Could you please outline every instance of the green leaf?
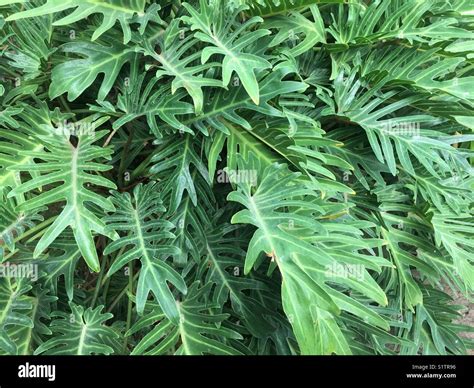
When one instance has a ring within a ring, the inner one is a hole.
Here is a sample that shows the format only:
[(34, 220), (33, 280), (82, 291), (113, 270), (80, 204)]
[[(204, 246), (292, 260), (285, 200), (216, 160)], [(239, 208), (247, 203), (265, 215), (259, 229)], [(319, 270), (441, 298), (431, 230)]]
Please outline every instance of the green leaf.
[[(0, 198), (2, 201), (0, 205), (0, 250), (5, 251), (3, 247), (7, 247), (12, 253), (15, 249), (15, 239), (21, 239), (22, 234), (29, 228), (33, 228), (38, 221), (43, 221), (43, 217), (39, 214), (35, 212), (31, 213), (16, 212), (16, 204), (14, 199), (5, 199), (0, 193)], [(4, 257), (0, 255), (0, 263)]]
[(263, 58), (245, 51), (246, 47), (256, 44), (263, 37), (271, 33), (267, 30), (259, 29), (248, 31), (263, 20), (258, 17), (252, 18), (241, 25), (233, 31), (229, 31), (233, 26), (235, 18), (242, 9), (237, 9), (228, 18), (219, 7), (208, 4), (206, 0), (200, 0), (200, 11), (195, 10), (190, 4), (184, 3), (184, 6), (191, 15), (183, 17), (184, 21), (191, 25), (191, 30), (199, 30), (194, 36), (203, 42), (210, 44), (202, 50), (201, 60), (204, 65), (212, 55), (224, 55), (222, 66), (222, 83), (224, 87), (228, 86), (231, 80), (231, 76), (235, 72), (253, 102), (258, 106), (260, 101), (260, 93), (256, 72), (272, 67), (270, 63)]
[(435, 235), (436, 242), (438, 246), (443, 245), (453, 259), (454, 264), (457, 272), (470, 291), (474, 288), (474, 267), (472, 263), (473, 259), (473, 254), (474, 244), (472, 238), (474, 231), (472, 214), (466, 213), (458, 215), (454, 215), (449, 213), (442, 213), (438, 211), (433, 211), (433, 216), (431, 220)]
[(20, 154), (40, 159), (44, 163), (18, 166), (14, 167), (19, 170), (40, 172), (40, 175), (18, 186), (7, 195), (11, 197), (34, 191), (40, 187), (46, 185), (55, 184), (55, 187), (45, 191), (30, 198), (17, 207), (19, 211), (31, 211), (43, 206), (65, 201), (66, 203), (60, 214), (48, 228), (37, 244), (34, 252), (35, 258), (48, 248), (55, 239), (69, 226), (72, 230), (76, 241), (81, 252), (89, 267), (94, 271), (99, 271), (99, 263), (93, 236), (93, 231), (111, 238), (117, 238), (116, 232), (108, 231), (103, 221), (88, 207), (87, 203), (93, 204), (105, 210), (111, 211), (115, 208), (110, 200), (86, 187), (91, 184), (98, 187), (115, 188), (114, 184), (105, 178), (100, 176), (91, 174), (90, 170), (96, 172), (109, 170), (110, 166), (95, 162), (110, 159), (110, 149), (102, 148), (92, 144), (105, 135), (103, 131), (95, 132), (95, 128), (102, 124), (103, 120), (99, 119), (95, 121), (89, 119), (82, 122), (91, 132), (78, 134), (78, 141), (76, 146), (70, 143), (68, 138), (64, 134), (51, 132), (49, 136), (39, 136), (40, 140), (44, 142), (45, 150), (39, 152), (25, 151)]
[(30, 297), (32, 307), (29, 316), (34, 325), (28, 326), (15, 325), (9, 326), (8, 331), (10, 336), (17, 346), (17, 355), (32, 355), (35, 348), (42, 343), (42, 336), (52, 334), (47, 325), (50, 318), (51, 310), (51, 304), (57, 300), (57, 297), (49, 295), (48, 290), (41, 290), (39, 287), (33, 290), (34, 296)]
[(196, 141), (191, 135), (187, 134), (166, 141), (159, 141), (158, 148), (150, 161), (154, 164), (150, 170), (150, 172), (160, 179), (164, 180), (163, 195), (165, 197), (170, 196), (169, 209), (172, 213), (175, 211), (182, 200), (184, 191), (186, 190), (191, 199), (194, 206), (197, 204), (197, 195), (190, 169), (191, 165), (195, 168), (205, 181), (209, 183), (209, 176), (205, 166), (198, 154), (196, 152)]
[[(356, 289), (380, 304), (387, 305), (387, 299), (384, 293), (365, 269), (365, 265), (370, 265), (370, 260), (357, 252), (360, 240), (350, 237), (351, 233), (361, 233), (349, 225), (342, 224), (339, 228), (329, 223), (322, 223), (308, 215), (320, 213), (320, 217), (326, 213), (323, 203), (318, 203), (316, 194), (309, 189), (308, 184), (295, 173), (289, 173), (284, 165), (275, 164), (267, 167), (254, 192), (248, 182), (238, 185), (238, 190), (230, 193), (227, 199), (241, 203), (247, 208), (233, 215), (232, 223), (250, 223), (258, 228), (250, 241), (245, 262), (245, 274), (261, 263), (262, 251), (276, 264), (282, 274), (282, 290), (283, 306), (293, 328), (302, 352), (306, 354), (329, 354), (335, 352), (342, 354), (348, 353), (348, 346), (341, 337), (342, 333), (334, 321), (340, 313), (341, 306), (331, 296), (327, 282), (340, 283)], [(338, 274), (339, 270), (346, 271), (343, 262), (361, 269), (360, 276), (364, 278), (364, 283), (359, 282), (352, 276)], [(332, 228), (340, 234), (336, 237), (329, 233)], [(251, 160), (244, 165), (248, 168), (256, 164)], [(318, 332), (313, 325), (321, 318)], [(295, 212), (284, 211), (295, 207), (299, 210)], [(331, 337), (323, 339), (322, 335)]]
[(342, 3), (347, 1), (345, 0), (273, 0), (251, 1), (245, 0), (245, 4), (248, 4), (250, 8), (249, 10), (249, 14), (264, 17), (271, 17), (278, 14), (284, 13), (313, 5), (313, 4), (326, 3)]
[(138, 354), (154, 355), (165, 354), (176, 349), (174, 353), (180, 355), (233, 355), (240, 354), (238, 351), (226, 344), (226, 339), (242, 339), (241, 335), (233, 330), (227, 328), (222, 324), (228, 316), (227, 314), (209, 314), (209, 308), (213, 306), (206, 302), (206, 295), (211, 287), (211, 283), (199, 288), (196, 282), (190, 288), (189, 292), (184, 301), (178, 304), (179, 312), (179, 324), (173, 324), (160, 310), (157, 306), (151, 305), (152, 310), (135, 324), (128, 333), (129, 335), (149, 326), (153, 327), (140, 342), (131, 354)]
[(104, 100), (112, 88), (120, 70), (126, 62), (130, 62), (136, 55), (134, 51), (126, 46), (122, 45), (113, 40), (111, 46), (104, 46), (98, 43), (82, 42), (73, 42), (64, 44), (60, 49), (66, 53), (72, 53), (83, 56), (85, 59), (77, 59), (69, 60), (54, 67), (51, 75), (52, 79), (51, 85), (49, 91), (50, 98), (55, 98), (66, 92), (69, 101), (76, 100), (87, 88), (91, 86), (99, 74), (103, 73), (104, 75), (98, 94), (98, 100)]
[(35, 325), (29, 315), (33, 306), (30, 298), (25, 295), (31, 288), (28, 279), (24, 278), (17, 280), (13, 280), (9, 277), (1, 276), (0, 281), (0, 349), (8, 354), (13, 355), (18, 354), (18, 348), (9, 330), (13, 327), (31, 328)]
[[(295, 57), (300, 55), (307, 51), (312, 49), (317, 43), (326, 43), (324, 24), (320, 13), (316, 5), (312, 5), (310, 8), (313, 21), (309, 20), (300, 13), (292, 13), (288, 16), (275, 16), (263, 25), (268, 29), (279, 29), (277, 33), (270, 44), (272, 46), (280, 45), (283, 41), (289, 41), (293, 43), (293, 47), (289, 50), (289, 54)], [(299, 38), (299, 34), (304, 34), (304, 39)]]
[(108, 273), (109, 277), (131, 261), (137, 259), (141, 261), (140, 275), (137, 288), (137, 311), (142, 315), (150, 290), (159, 302), (162, 310), (172, 322), (178, 323), (179, 313), (176, 301), (167, 283), (168, 281), (185, 294), (187, 290), (186, 285), (180, 275), (169, 265), (164, 261), (168, 256), (180, 254), (178, 249), (168, 243), (174, 236), (169, 230), (175, 226), (165, 220), (158, 218), (158, 214), (166, 210), (161, 204), (160, 196), (157, 191), (158, 187), (153, 183), (144, 186), (140, 184), (133, 189), (133, 201), (129, 194), (113, 193), (112, 201), (116, 207), (117, 211), (107, 217), (107, 223), (114, 230), (127, 232), (127, 234), (108, 245), (104, 253), (109, 254), (121, 249), (122, 253), (118, 254)]
[[(153, 78), (146, 83), (146, 72), (138, 75), (138, 71), (135, 61), (132, 66), (131, 77), (126, 79), (126, 83), (123, 88), (123, 92), (118, 97), (117, 107), (124, 112), (123, 116), (116, 120), (113, 125), (114, 130), (121, 128), (124, 125), (143, 116), (145, 116), (151, 131), (156, 137), (162, 137), (165, 133), (162, 129), (162, 125), (158, 124), (157, 117), (178, 131), (187, 129), (177, 117), (179, 115), (190, 114), (194, 113), (192, 105), (181, 100), (187, 95), (183, 92), (179, 92), (170, 97), (171, 92), (170, 89), (156, 88), (159, 78)], [(147, 86), (142, 90), (144, 84)]]
[[(98, 13), (102, 14), (103, 18), (101, 25), (95, 30), (91, 40), (95, 40), (111, 28), (119, 21), (123, 31), (124, 37), (124, 43), (128, 43), (131, 38), (131, 32), (129, 24), (135, 13), (142, 14), (144, 10), (145, 0), (104, 0), (100, 1), (92, 0), (48, 0), (45, 4), (32, 9), (12, 14), (5, 19), (11, 21), (22, 19), (54, 14), (74, 8), (74, 11), (66, 16), (54, 22), (53, 25), (58, 26), (69, 25), (88, 17), (93, 14)], [(16, 3), (19, 1), (7, 1), (3, 4), (9, 4)]]
[(90, 308), (86, 309), (71, 302), (69, 305), (71, 310), (70, 314), (63, 312), (57, 312), (53, 314), (54, 318), (50, 326), (52, 333), (52, 337), (42, 344), (35, 350), (34, 354), (57, 355), (108, 355), (113, 353), (113, 349), (105, 343), (107, 339), (113, 339), (118, 336), (111, 328), (106, 326), (105, 322), (114, 316), (109, 313), (102, 313), (104, 306), (99, 306), (94, 309)]
[(57, 295), (58, 289), (59, 278), (63, 275), (66, 291), (69, 301), (73, 301), (74, 291), (74, 274), (80, 258), (81, 258), (81, 251), (74, 241), (73, 233), (64, 231), (57, 240), (52, 243), (50, 247), (51, 249), (48, 257), (38, 262), (39, 269), (45, 273), (43, 280), (45, 286), (50, 287), (54, 290)]
[(160, 49), (156, 51), (149, 41), (145, 40), (143, 52), (147, 55), (152, 57), (159, 62), (160, 69), (156, 71), (156, 76), (159, 80), (166, 76), (175, 77), (171, 83), (171, 91), (173, 95), (179, 89), (184, 88), (191, 97), (194, 103), (195, 114), (200, 114), (204, 103), (202, 87), (219, 87), (221, 83), (214, 79), (202, 76), (202, 73), (216, 64), (210, 63), (199, 65), (189, 65), (199, 58), (200, 52), (196, 51), (183, 58), (184, 54), (197, 44), (197, 40), (192, 35), (182, 36), (183, 30), (179, 30), (179, 21), (175, 18), (167, 28), (157, 42)]
[(257, 297), (252, 295), (248, 296), (244, 291), (250, 292), (256, 290), (263, 292), (270, 292), (269, 287), (257, 279), (242, 276), (243, 267), (241, 268), (245, 254), (244, 246), (245, 240), (233, 236), (235, 227), (223, 224), (216, 227), (206, 233), (205, 256), (200, 265), (200, 270), (205, 276), (204, 284), (215, 282), (215, 287), (212, 292), (212, 300), (216, 305), (224, 307), (225, 303), (230, 299), (234, 313), (244, 322), (246, 328), (256, 337), (261, 337), (269, 334), (276, 329), (268, 319), (261, 319), (266, 315), (273, 315), (272, 311), (263, 304)]

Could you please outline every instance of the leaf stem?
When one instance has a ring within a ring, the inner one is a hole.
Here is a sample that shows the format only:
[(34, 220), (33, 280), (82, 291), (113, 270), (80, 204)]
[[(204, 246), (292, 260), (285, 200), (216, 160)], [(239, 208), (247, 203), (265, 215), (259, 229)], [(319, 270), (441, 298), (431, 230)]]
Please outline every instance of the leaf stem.
[[(120, 300), (125, 294), (128, 289), (128, 283), (127, 285), (119, 294), (115, 299), (111, 305), (107, 310), (107, 312), (111, 312), (115, 307)], [(133, 281), (134, 281), (138, 278), (139, 272), (137, 272), (133, 277)]]
[[(54, 221), (58, 216), (56, 215), (46, 220), (32, 228), (20, 236), (18, 236), (15, 240), (15, 242), (17, 242), (24, 239), (39, 230), (46, 227), (47, 226), (54, 222)], [(29, 242), (35, 239), (40, 234), (37, 234), (30, 239), (27, 241)], [(44, 230), (39, 233), (44, 233)]]
[(104, 276), (105, 268), (107, 260), (107, 256), (103, 254), (101, 263), (101, 267), (94, 292), (93, 298), (91, 302), (91, 308), (94, 308), (98, 297), (99, 291), (101, 288), (102, 283), (102, 279)]
[[(133, 305), (133, 301), (130, 297), (128, 301), (127, 317), (126, 326), (126, 331), (124, 332), (128, 332), (131, 326), (132, 314)], [(132, 262), (130, 263), (129, 264), (129, 278), (128, 289), (130, 294), (133, 294), (133, 262)], [(128, 341), (128, 336), (125, 336), (124, 341), (124, 348), (127, 349)]]

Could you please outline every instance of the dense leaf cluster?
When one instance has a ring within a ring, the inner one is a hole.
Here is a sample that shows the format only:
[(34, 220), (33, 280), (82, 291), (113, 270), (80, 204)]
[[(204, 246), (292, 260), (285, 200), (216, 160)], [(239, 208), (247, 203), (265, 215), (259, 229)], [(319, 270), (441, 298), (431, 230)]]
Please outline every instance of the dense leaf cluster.
[(169, 0), (0, 0), (0, 354), (224, 354), (465, 354), (471, 344), (461, 333), (473, 329), (456, 324), (462, 307), (451, 304), (450, 293), (472, 296), (474, 285), (474, 179), (471, 146), (474, 124), (474, 0)]

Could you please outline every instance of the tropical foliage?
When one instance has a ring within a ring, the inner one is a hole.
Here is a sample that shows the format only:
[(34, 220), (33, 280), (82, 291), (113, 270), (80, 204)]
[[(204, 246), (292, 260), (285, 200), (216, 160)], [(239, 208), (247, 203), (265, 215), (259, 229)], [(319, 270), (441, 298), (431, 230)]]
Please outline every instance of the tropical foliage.
[(465, 354), (472, 344), (463, 333), (474, 329), (457, 323), (463, 307), (452, 303), (451, 295), (462, 295), (470, 301), (474, 287), (474, 147), (474, 0), (169, 0), (0, 0), (0, 354), (292, 355), (297, 354)]

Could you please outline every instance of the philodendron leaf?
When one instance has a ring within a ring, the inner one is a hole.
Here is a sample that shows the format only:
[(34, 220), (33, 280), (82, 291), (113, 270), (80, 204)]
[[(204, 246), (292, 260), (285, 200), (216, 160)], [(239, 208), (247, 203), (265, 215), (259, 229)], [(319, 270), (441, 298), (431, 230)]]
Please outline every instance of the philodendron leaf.
[[(337, 316), (345, 309), (354, 313), (356, 309), (345, 302), (344, 297), (331, 288), (330, 283), (339, 283), (356, 290), (382, 305), (388, 304), (386, 295), (366, 270), (370, 257), (366, 258), (358, 251), (364, 249), (364, 244), (358, 245), (353, 237), (360, 232), (349, 224), (339, 226), (340, 240), (353, 241), (352, 251), (342, 250), (337, 241), (333, 241), (328, 233), (333, 227), (332, 223), (317, 221), (318, 215), (321, 220), (327, 215), (323, 203), (318, 203), (316, 194), (309, 187), (309, 183), (298, 179), (299, 174), (289, 172), (285, 165), (272, 164), (265, 169), (256, 188), (252, 189), (252, 182), (237, 183), (238, 189), (228, 195), (228, 199), (244, 205), (246, 209), (240, 211), (232, 217), (232, 223), (250, 223), (258, 228), (249, 243), (245, 264), (245, 273), (262, 264), (262, 252), (280, 270), (282, 278), (282, 297), (283, 307), (292, 325), (302, 352), (306, 354), (345, 354), (350, 353), (348, 342), (337, 322)], [(388, 324), (367, 306), (357, 302), (359, 312), (364, 310), (365, 319), (388, 330)], [(247, 162), (240, 161), (240, 171), (254, 167), (259, 163), (251, 160)], [(361, 273), (344, 276), (344, 269), (353, 267), (359, 269)], [(376, 258), (383, 265), (388, 266), (389, 262)], [(364, 282), (357, 281), (357, 276), (365, 279)]]
[[(92, 36), (92, 41), (98, 38), (108, 30), (112, 28), (118, 20), (122, 28), (124, 37), (124, 43), (129, 43), (131, 36), (131, 32), (129, 24), (135, 14), (143, 14), (145, 4), (145, 0), (48, 0), (45, 4), (25, 11), (14, 13), (6, 18), (7, 22), (25, 18), (29, 18), (59, 13), (66, 10), (75, 9), (72, 13), (55, 21), (53, 25), (60, 26), (69, 25), (86, 18), (91, 15), (97, 13), (102, 14), (103, 18), (102, 22)], [(3, 4), (10, 4), (20, 2), (18, 1), (3, 1)]]
[(252, 15), (257, 15), (263, 17), (271, 17), (279, 14), (283, 14), (288, 12), (310, 6), (314, 4), (321, 3), (325, 4), (330, 3), (340, 3), (347, 2), (347, 0), (263, 0), (259, 1), (243, 0), (244, 3), (249, 5), (249, 13)]
[(171, 239), (175, 237), (169, 230), (175, 226), (168, 221), (160, 219), (159, 215), (167, 211), (162, 205), (156, 184), (152, 183), (145, 186), (139, 185), (134, 188), (133, 198), (128, 194), (113, 193), (112, 201), (116, 207), (116, 212), (107, 217), (107, 221), (112, 229), (127, 232), (124, 236), (108, 245), (104, 253), (109, 254), (120, 249), (122, 253), (118, 255), (115, 261), (110, 268), (109, 275), (114, 273), (134, 259), (139, 259), (141, 263), (141, 269), (137, 289), (137, 309), (140, 314), (143, 312), (149, 292), (151, 291), (159, 302), (162, 310), (172, 322), (177, 323), (179, 319), (179, 313), (175, 299), (167, 282), (171, 283), (181, 292), (185, 294), (187, 290), (186, 284), (182, 278), (165, 260), (170, 256), (180, 254), (179, 249), (170, 244)]
[(102, 312), (104, 306), (99, 306), (94, 309), (89, 308), (85, 309), (81, 306), (70, 303), (71, 313), (57, 312), (53, 314), (54, 318), (50, 327), (52, 332), (52, 337), (42, 344), (35, 350), (35, 354), (56, 355), (108, 355), (113, 353), (113, 348), (106, 344), (107, 339), (114, 339), (118, 336), (111, 328), (106, 326), (105, 322), (114, 316), (111, 314)]
[(116, 232), (107, 228), (105, 224), (95, 213), (91, 206), (93, 204), (104, 210), (111, 211), (115, 208), (109, 199), (91, 190), (88, 186), (115, 188), (114, 184), (106, 178), (90, 173), (110, 170), (111, 166), (102, 163), (109, 158), (112, 150), (93, 145), (98, 140), (102, 138), (106, 133), (102, 131), (95, 132), (95, 128), (104, 121), (99, 119), (95, 121), (85, 121), (81, 124), (88, 130), (78, 135), (77, 144), (73, 145), (65, 134), (57, 131), (38, 138), (45, 144), (44, 150), (37, 152), (25, 151), (21, 154), (41, 159), (43, 163), (17, 166), (13, 168), (22, 171), (36, 171), (40, 175), (25, 182), (10, 192), (9, 197), (18, 196), (29, 192), (33, 192), (43, 185), (54, 185), (49, 190), (45, 190), (22, 203), (18, 206), (18, 210), (29, 211), (48, 205), (65, 202), (65, 205), (56, 219), (47, 229), (35, 247), (34, 255), (38, 256), (47, 249), (56, 238), (68, 227), (72, 229), (74, 237), (83, 257), (91, 269), (97, 272), (100, 268), (98, 257), (93, 237), (94, 232), (114, 239), (118, 237)]
[(3, 276), (0, 280), (0, 349), (7, 354), (13, 355), (17, 355), (18, 347), (15, 338), (9, 330), (13, 327), (31, 328), (35, 325), (29, 315), (29, 313), (33, 306), (31, 298), (26, 295), (31, 288), (29, 280), (24, 278), (16, 280)]
[(111, 90), (118, 75), (124, 64), (132, 60), (136, 54), (133, 49), (114, 41), (112, 46), (105, 46), (101, 44), (82, 41), (83, 42), (73, 42), (67, 43), (61, 47), (62, 51), (66, 53), (71, 53), (84, 57), (84, 59), (77, 59), (69, 60), (56, 66), (51, 73), (52, 80), (49, 91), (50, 98), (55, 98), (67, 92), (68, 101), (72, 101), (78, 98), (96, 79), (99, 74), (105, 74), (97, 96), (99, 100), (103, 100)]
[(235, 16), (241, 9), (234, 10), (235, 14), (228, 16), (216, 4), (208, 4), (206, 0), (200, 0), (200, 12), (188, 4), (183, 4), (191, 15), (182, 19), (190, 25), (192, 30), (197, 30), (196, 38), (210, 45), (205, 47), (202, 52), (201, 59), (202, 63), (206, 63), (212, 55), (223, 55), (222, 68), (222, 76), (223, 86), (227, 87), (231, 80), (231, 76), (235, 72), (254, 103), (258, 106), (260, 99), (259, 86), (256, 77), (256, 72), (272, 67), (266, 59), (253, 54), (245, 52), (246, 48), (257, 43), (263, 37), (271, 33), (264, 29), (258, 29), (251, 31), (252, 27), (262, 21), (259, 17), (255, 17), (247, 21), (230, 35), (229, 30), (234, 22)]
[(163, 354), (175, 348), (174, 353), (181, 355), (237, 355), (241, 353), (225, 343), (226, 339), (242, 339), (240, 334), (222, 325), (229, 316), (225, 314), (209, 314), (205, 312), (214, 306), (205, 301), (207, 294), (212, 286), (211, 282), (199, 289), (198, 283), (193, 283), (185, 300), (177, 303), (179, 311), (179, 326), (166, 318), (156, 305), (150, 304), (151, 311), (137, 322), (128, 333), (128, 336), (151, 325), (155, 325), (152, 329), (140, 342), (132, 354), (141, 354), (154, 355)]

